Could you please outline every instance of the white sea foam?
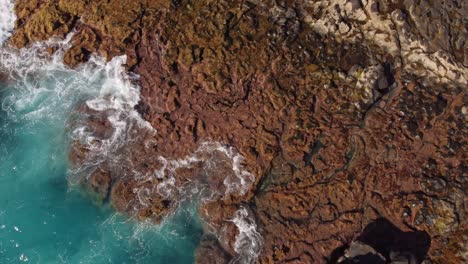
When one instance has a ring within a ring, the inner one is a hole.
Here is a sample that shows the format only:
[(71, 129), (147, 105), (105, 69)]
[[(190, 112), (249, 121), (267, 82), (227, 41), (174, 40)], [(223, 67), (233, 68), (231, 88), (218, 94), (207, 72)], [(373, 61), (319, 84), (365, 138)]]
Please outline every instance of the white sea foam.
[(95, 98), (86, 101), (86, 105), (91, 109), (96, 111), (105, 113), (112, 128), (111, 134), (104, 138), (100, 138), (95, 136), (92, 129), (85, 126), (76, 128), (73, 133), (73, 138), (80, 141), (89, 151), (87, 159), (79, 170), (82, 170), (88, 166), (93, 166), (100, 162), (110, 158), (123, 146), (127, 143), (132, 140), (130, 131), (137, 129), (143, 129), (151, 132), (155, 132), (151, 125), (140, 116), (134, 108), (139, 101), (139, 88), (134, 83), (136, 76), (131, 76), (127, 74), (123, 66), (126, 61), (126, 56), (119, 56), (113, 58), (109, 63), (100, 58), (94, 57), (85, 65), (93, 64), (104, 76), (102, 85), (98, 93)]
[[(93, 133), (94, 128), (88, 127), (85, 122), (75, 124), (71, 135), (74, 140), (78, 140), (89, 149), (89, 154), (83, 166), (72, 172), (77, 175), (83, 171), (87, 171), (115, 153), (117, 149), (130, 140), (130, 131), (141, 128), (154, 134), (154, 130), (148, 122), (144, 121), (134, 108), (139, 100), (139, 88), (133, 81), (138, 77), (127, 74), (124, 67), (126, 56), (118, 56), (108, 62), (103, 58), (92, 56), (90, 61), (72, 69), (63, 64), (63, 53), (71, 46), (70, 41), (73, 35), (71, 32), (64, 40), (55, 38), (43, 42), (34, 44), (27, 48), (16, 50), (9, 47), (0, 47), (0, 68), (8, 72), (13, 81), (15, 93), (8, 94), (2, 100), (2, 109), (11, 115), (12, 120), (19, 118), (28, 118), (31, 123), (47, 118), (57, 120), (65, 124), (69, 115), (79, 103), (85, 101), (90, 109), (100, 112), (111, 125), (110, 133), (106, 134), (106, 138), (100, 138)], [(49, 46), (58, 49), (52, 56), (46, 50)]]
[[(160, 195), (168, 199), (176, 200), (176, 208), (177, 204), (195, 198), (200, 199), (202, 203), (216, 200), (224, 198), (229, 195), (245, 195), (252, 185), (254, 181), (254, 176), (245, 169), (243, 158), (234, 148), (223, 145), (217, 142), (205, 142), (191, 155), (182, 159), (174, 160), (169, 160), (163, 157), (158, 157), (162, 165), (159, 170), (155, 171), (153, 175), (145, 180), (151, 181), (153, 179), (164, 180), (156, 185), (156, 189), (150, 190), (144, 187), (134, 190), (138, 195), (140, 206), (146, 207), (149, 206), (148, 199), (156, 195)], [(230, 263), (248, 264), (253, 263), (257, 259), (261, 252), (263, 244), (262, 237), (258, 231), (254, 218), (247, 208), (241, 206), (235, 213), (232, 219), (226, 219), (234, 224), (238, 230), (234, 245), (234, 249), (237, 254)], [(183, 168), (191, 168), (201, 164), (201, 175), (197, 175), (188, 182), (182, 185), (176, 181), (176, 174), (178, 169)], [(214, 186), (210, 186), (209, 182), (213, 180), (213, 176), (215, 182)], [(219, 189), (220, 183), (225, 186)], [(225, 170), (230, 167), (230, 171)]]
[[(96, 85), (86, 85), (94, 77), (92, 70), (84, 68), (79, 72), (75, 70), (71, 70), (62, 63), (63, 49), (69, 45), (70, 37), (60, 41), (55, 39), (47, 42), (34, 44), (30, 47), (17, 50), (6, 47), (0, 48), (0, 68), (5, 71), (9, 72), (10, 78), (15, 82), (10, 82), (14, 87), (15, 92), (2, 99), (2, 109), (12, 115), (16, 114), (18, 118), (27, 118), (34, 122), (38, 116), (59, 119), (64, 119), (64, 112), (67, 112), (80, 95), (93, 93)], [(60, 47), (57, 53), (53, 56), (49, 56), (45, 49), (45, 47), (56, 45)], [(83, 89), (83, 87), (89, 87), (89, 89)], [(13, 115), (13, 119), (17, 118)], [(55, 100), (59, 98), (62, 100)]]
[[(156, 192), (164, 197), (172, 197), (177, 194), (179, 197), (188, 198), (194, 195), (198, 195), (202, 200), (202, 202), (210, 201), (231, 195), (245, 195), (252, 185), (254, 181), (254, 177), (244, 166), (243, 158), (233, 147), (229, 147), (216, 142), (206, 142), (201, 144), (193, 154), (182, 159), (173, 160), (169, 160), (163, 157), (158, 158), (162, 165), (160, 169), (154, 172), (153, 177), (164, 180), (156, 186)], [(194, 178), (189, 182), (181, 186), (177, 186), (175, 176), (179, 168), (191, 168), (201, 163), (202, 168)], [(225, 166), (230, 167), (231, 172), (225, 170)], [(206, 182), (212, 182), (215, 186), (211, 186)], [(223, 188), (218, 187), (222, 181)]]
[(13, 31), (16, 19), (16, 16), (14, 12), (14, 1), (12, 0), (0, 0), (0, 46), (2, 46), (5, 41), (10, 37)]
[(260, 254), (263, 245), (263, 241), (262, 236), (258, 233), (256, 224), (253, 218), (249, 212), (245, 207), (242, 207), (236, 211), (232, 220), (231, 220), (236, 226), (238, 230), (238, 234), (235, 241), (234, 245), (234, 249), (239, 255), (233, 259), (230, 263), (240, 263), (238, 264), (251, 263), (257, 259)]
[[(41, 43), (36, 43), (27, 48), (15, 50), (5, 46), (0, 47), (0, 68), (9, 72), (16, 93), (6, 94), (2, 101), (1, 109), (9, 114), (11, 119), (26, 118), (32, 123), (38, 120), (53, 119), (64, 125), (69, 122), (68, 117), (81, 102), (86, 102), (87, 107), (102, 114), (111, 126), (110, 132), (104, 135), (96, 135), (93, 127), (88, 127), (86, 121), (75, 123), (71, 132), (72, 140), (78, 140), (88, 151), (83, 165), (71, 171), (71, 184), (76, 183), (80, 177), (86, 177), (103, 162), (118, 159), (119, 151), (127, 146), (128, 142), (136, 141), (135, 131), (145, 130), (150, 133), (156, 133), (149, 123), (142, 119), (135, 109), (140, 98), (139, 88), (135, 83), (136, 76), (128, 74), (124, 67), (126, 56), (118, 56), (108, 62), (103, 58), (92, 56), (90, 61), (72, 69), (63, 64), (63, 54), (71, 45), (72, 32), (64, 40), (55, 38)], [(254, 182), (254, 176), (245, 168), (243, 158), (234, 148), (215, 142), (207, 142), (200, 145), (194, 153), (182, 159), (174, 160), (162, 157), (157, 157), (163, 166), (150, 175), (129, 168), (135, 178), (142, 182), (149, 181), (153, 183), (153, 188), (143, 187), (134, 189), (140, 206), (146, 207), (150, 206), (150, 198), (156, 195), (177, 199), (176, 205), (196, 197), (204, 202), (220, 199), (229, 195), (245, 195)], [(261, 245), (261, 237), (255, 229), (255, 223), (241, 207), (232, 221), (239, 229), (239, 234), (236, 240), (236, 252), (240, 253), (236, 261), (244, 263), (255, 259)], [(0, 46), (10, 35), (14, 25), (13, 3), (8, 0), (0, 0)], [(201, 164), (201, 174), (180, 185), (176, 180), (177, 169), (188, 168)], [(45, 50), (49, 47), (56, 47), (56, 52), (51, 55)]]

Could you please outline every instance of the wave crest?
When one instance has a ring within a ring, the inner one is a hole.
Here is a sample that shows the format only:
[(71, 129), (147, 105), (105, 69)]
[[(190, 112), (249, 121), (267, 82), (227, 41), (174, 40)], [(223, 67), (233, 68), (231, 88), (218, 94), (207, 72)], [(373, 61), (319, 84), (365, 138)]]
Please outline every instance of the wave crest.
[[(126, 56), (115, 57), (109, 62), (99, 56), (91, 56), (90, 60), (72, 69), (63, 63), (63, 55), (71, 46), (72, 32), (64, 39), (55, 38), (18, 50), (7, 47), (0, 48), (0, 67), (6, 70), (15, 81), (15, 93), (7, 94), (2, 100), (2, 108), (13, 118), (28, 118), (28, 121), (43, 120), (49, 118), (68, 126), (72, 143), (76, 143), (82, 153), (75, 164), (70, 167), (70, 185), (76, 185), (89, 178), (92, 173), (104, 166), (111, 167), (119, 173), (118, 177), (128, 177), (137, 183), (132, 191), (136, 202), (136, 209), (150, 207), (152, 197), (159, 196), (172, 200), (172, 213), (176, 210), (182, 202), (197, 198), (203, 203), (223, 199), (230, 196), (242, 196), (248, 193), (256, 178), (244, 167), (244, 159), (235, 148), (216, 142), (201, 143), (194, 153), (182, 159), (171, 159), (161, 156), (145, 157), (156, 161), (161, 165), (155, 170), (145, 171), (135, 167), (130, 146), (144, 147), (156, 130), (134, 110), (140, 99), (139, 87), (136, 83), (138, 76), (127, 73), (125, 69)], [(240, 230), (235, 243), (235, 250), (239, 255), (232, 263), (245, 263), (257, 259), (262, 242), (253, 219), (245, 208), (239, 208), (231, 222)], [(0, 42), (11, 34), (0, 28)], [(0, 7), (12, 1), (0, 0)], [(56, 50), (52, 55), (47, 52), (48, 47)], [(3, 17), (0, 23), (8, 20)]]
[(263, 238), (257, 230), (256, 224), (251, 212), (248, 211), (246, 207), (242, 207), (236, 211), (233, 218), (231, 220), (236, 226), (239, 232), (236, 238), (234, 245), (234, 249), (239, 255), (230, 262), (238, 264), (237, 263), (241, 264), (246, 263), (251, 263), (257, 259), (260, 255), (263, 244)]
[(16, 16), (14, 12), (14, 1), (12, 0), (0, 0), (0, 8), (1, 12), (0, 19), (0, 48), (6, 40), (10, 37), (13, 31), (16, 19)]

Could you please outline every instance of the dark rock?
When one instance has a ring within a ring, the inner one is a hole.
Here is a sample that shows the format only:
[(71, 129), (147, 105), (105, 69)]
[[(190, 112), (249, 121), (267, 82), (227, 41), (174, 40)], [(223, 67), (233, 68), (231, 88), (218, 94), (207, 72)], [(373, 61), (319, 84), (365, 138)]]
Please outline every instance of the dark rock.
[(221, 264), (225, 264), (229, 263), (230, 258), (218, 244), (217, 239), (213, 238), (206, 238), (201, 241), (199, 246), (195, 254), (195, 263), (206, 263)]

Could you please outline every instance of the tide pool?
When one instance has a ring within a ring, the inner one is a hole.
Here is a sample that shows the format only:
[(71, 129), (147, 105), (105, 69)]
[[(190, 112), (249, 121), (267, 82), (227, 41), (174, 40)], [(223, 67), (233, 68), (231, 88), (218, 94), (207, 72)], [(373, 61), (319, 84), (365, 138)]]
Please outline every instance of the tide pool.
[(0, 263), (133, 263), (193, 263), (194, 253), (203, 232), (194, 205), (184, 206), (161, 224), (138, 223), (117, 214), (109, 207), (96, 205), (75, 187), (69, 185), (68, 148), (72, 134), (67, 126), (69, 117), (77, 103), (102, 97), (109, 97), (109, 93), (117, 93), (116, 98), (125, 98), (125, 94), (133, 95), (131, 87), (115, 87), (128, 82), (118, 80), (122, 75), (120, 65), (125, 58), (118, 58), (109, 63), (97, 59), (77, 69), (70, 69), (62, 64), (60, 50), (53, 57), (41, 52), (42, 48), (38, 45), (19, 52), (0, 48), (0, 69), (9, 73), (10, 79), (0, 84)]

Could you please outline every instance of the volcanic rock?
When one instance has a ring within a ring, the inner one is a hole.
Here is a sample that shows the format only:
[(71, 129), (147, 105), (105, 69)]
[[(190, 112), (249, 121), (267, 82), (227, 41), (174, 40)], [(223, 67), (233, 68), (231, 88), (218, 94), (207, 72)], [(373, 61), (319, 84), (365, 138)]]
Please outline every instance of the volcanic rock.
[[(108, 172), (98, 172), (88, 183), (101, 199), (110, 191), (110, 202), (120, 211), (159, 221), (197, 186), (209, 186), (210, 194), (218, 193), (213, 200), (205, 199), (199, 211), (208, 232), (218, 237), (218, 246), (212, 241), (201, 243), (197, 261), (206, 263), (209, 256), (223, 264), (224, 256), (236, 256), (234, 243), (239, 231), (230, 221), (241, 205), (250, 208), (263, 239), (263, 247), (258, 259), (260, 263), (324, 263), (332, 261), (337, 249), (349, 247), (354, 251), (356, 238), (366, 233), (365, 227), (383, 218), (400, 232), (422, 232), (430, 242), (426, 251), (415, 256), (418, 262), (425, 260), (434, 263), (461, 263), (467, 261), (468, 230), (466, 194), (468, 183), (466, 175), (467, 131), (466, 89), (468, 76), (466, 43), (468, 2), (439, 0), (427, 2), (407, 1), (229, 1), (223, 0), (189, 1), (30, 1), (20, 0), (16, 2), (17, 28), (9, 43), (18, 47), (75, 31), (64, 59), (71, 66), (85, 62), (93, 52), (109, 59), (115, 55), (128, 54), (127, 69), (138, 74), (141, 96), (137, 111), (157, 132), (139, 131), (137, 139), (120, 150), (123, 158), (106, 165)], [(225, 194), (227, 187), (221, 183), (222, 176), (233, 177), (239, 175), (251, 177), (246, 193)], [(112, 130), (98, 113), (89, 113), (89, 124), (99, 140)], [(74, 164), (80, 164), (87, 155), (87, 149), (76, 142), (71, 154)], [(206, 142), (217, 142), (216, 151), (199, 151)], [(232, 157), (244, 157), (236, 168)], [(396, 251), (392, 256), (396, 259), (407, 253)], [(167, 197), (157, 190), (161, 185)], [(142, 181), (148, 175), (159, 175)]]

